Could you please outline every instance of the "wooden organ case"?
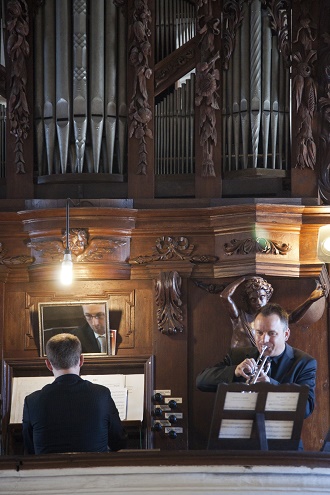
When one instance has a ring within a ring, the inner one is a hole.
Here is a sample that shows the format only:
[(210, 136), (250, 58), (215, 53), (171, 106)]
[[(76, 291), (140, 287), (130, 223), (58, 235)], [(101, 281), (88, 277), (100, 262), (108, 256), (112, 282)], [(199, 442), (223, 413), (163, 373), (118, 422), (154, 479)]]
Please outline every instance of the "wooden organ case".
[[(329, 427), (328, 315), (325, 310), (328, 293), (327, 267), (317, 256), (318, 227), (329, 223), (328, 145), (329, 140), (327, 60), (325, 16), (318, 15), (321, 2), (313, 2), (313, 14), (304, 2), (236, 1), (108, 0), (104, 2), (69, 2), (71, 10), (61, 2), (15, 1), (11, 3), (24, 8), (8, 10), (8, 38), (12, 41), (21, 35), (15, 29), (17, 11), (27, 33), (16, 54), (8, 53), (1, 89), (8, 103), (5, 165), (0, 172), (0, 299), (2, 362), (2, 433), (4, 454), (20, 453), (19, 428), (10, 425), (12, 378), (44, 375), (39, 338), (38, 303), (108, 301), (111, 327), (118, 332), (115, 355), (86, 357), (86, 369), (90, 374), (145, 373), (145, 396), (142, 432), (132, 425), (132, 447), (141, 446), (166, 450), (205, 449), (214, 396), (196, 391), (195, 378), (202, 369), (220, 360), (230, 345), (231, 325), (218, 297), (223, 288), (238, 277), (259, 274), (274, 286), (274, 300), (292, 310), (314, 290), (316, 280), (327, 289), (312, 315), (292, 328), (291, 343), (315, 356), (318, 361), (317, 408), (304, 425), (304, 442), (307, 449), (317, 451)], [(59, 266), (63, 257), (67, 198), (72, 198), (69, 236), (74, 260), (74, 283), (66, 289), (58, 283)], [(288, 60), (294, 60), (295, 83), (290, 94)], [(319, 107), (314, 100), (316, 79), (320, 89)], [(33, 64), (24, 51), (25, 43), (32, 49)], [(247, 77), (248, 64), (253, 65), (251, 80)], [(315, 67), (315, 52), (319, 55), (318, 73)], [(250, 22), (255, 38), (246, 31)]]

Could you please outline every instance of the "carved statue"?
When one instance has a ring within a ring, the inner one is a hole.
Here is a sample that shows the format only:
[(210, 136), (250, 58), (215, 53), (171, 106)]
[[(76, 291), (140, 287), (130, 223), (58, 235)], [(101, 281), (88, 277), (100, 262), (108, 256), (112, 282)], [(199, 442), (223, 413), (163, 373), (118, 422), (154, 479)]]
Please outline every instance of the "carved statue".
[[(255, 345), (253, 323), (255, 316), (259, 309), (269, 301), (273, 293), (273, 287), (264, 278), (257, 276), (244, 277), (244, 276), (230, 284), (221, 292), (220, 297), (223, 302), (232, 322), (233, 332), (231, 342), (231, 347), (248, 346)], [(297, 323), (307, 316), (310, 318), (309, 324), (315, 321), (321, 317), (323, 313), (325, 304), (325, 288), (317, 281), (317, 286), (312, 292), (306, 301), (305, 301), (289, 314), (289, 323)], [(235, 291), (245, 280), (243, 299), (247, 310), (237, 306), (233, 298)], [(314, 312), (312, 307), (316, 302), (321, 300), (323, 297), (323, 303), (321, 307), (321, 313), (319, 308)]]

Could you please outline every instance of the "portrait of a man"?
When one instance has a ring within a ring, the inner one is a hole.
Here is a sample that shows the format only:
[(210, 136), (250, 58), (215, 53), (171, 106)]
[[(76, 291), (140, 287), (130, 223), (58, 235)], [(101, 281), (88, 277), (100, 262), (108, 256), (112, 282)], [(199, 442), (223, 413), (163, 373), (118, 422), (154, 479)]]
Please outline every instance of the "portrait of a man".
[(76, 329), (74, 333), (79, 339), (81, 341), (83, 353), (96, 353), (98, 352), (107, 353), (107, 324), (106, 326), (107, 319), (105, 303), (94, 303), (90, 304), (83, 304), (82, 308), (85, 320), (86, 320), (84, 324)]
[(82, 353), (111, 354), (110, 344), (109, 315), (108, 305), (106, 301), (88, 301), (79, 303), (39, 303), (39, 330), (41, 346), (41, 355), (45, 356), (45, 349), (47, 341), (53, 336), (60, 333), (70, 333), (77, 336), (82, 343)]

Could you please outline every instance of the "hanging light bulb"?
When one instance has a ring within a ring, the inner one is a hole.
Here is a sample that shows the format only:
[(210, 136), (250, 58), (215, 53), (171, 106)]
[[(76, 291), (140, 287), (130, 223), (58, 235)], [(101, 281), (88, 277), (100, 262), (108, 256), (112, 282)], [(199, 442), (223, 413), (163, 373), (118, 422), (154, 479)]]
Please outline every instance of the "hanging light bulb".
[(70, 199), (68, 198), (66, 202), (66, 247), (64, 252), (64, 256), (61, 267), (61, 272), (60, 279), (63, 285), (71, 285), (73, 278), (73, 267), (72, 256), (71, 251), (69, 245), (69, 203)]
[(73, 277), (73, 266), (71, 252), (69, 249), (65, 249), (64, 256), (61, 267), (61, 280), (62, 284), (66, 285), (70, 285), (72, 283)]

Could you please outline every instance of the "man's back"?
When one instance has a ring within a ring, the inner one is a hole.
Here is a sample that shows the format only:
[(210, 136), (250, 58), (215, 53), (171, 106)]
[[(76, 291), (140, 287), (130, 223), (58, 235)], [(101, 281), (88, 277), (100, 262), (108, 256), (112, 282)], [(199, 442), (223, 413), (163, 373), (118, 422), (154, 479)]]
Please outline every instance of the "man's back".
[(125, 447), (126, 441), (126, 436), (119, 417), (117, 409), (107, 388), (82, 379), (76, 374), (65, 374), (60, 376), (51, 384), (46, 386), (41, 390), (30, 394), (25, 400), (23, 416), (23, 431), (24, 443), (28, 454), (38, 454), (72, 452), (106, 452), (109, 446), (110, 450), (118, 450)]

